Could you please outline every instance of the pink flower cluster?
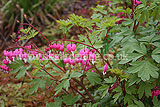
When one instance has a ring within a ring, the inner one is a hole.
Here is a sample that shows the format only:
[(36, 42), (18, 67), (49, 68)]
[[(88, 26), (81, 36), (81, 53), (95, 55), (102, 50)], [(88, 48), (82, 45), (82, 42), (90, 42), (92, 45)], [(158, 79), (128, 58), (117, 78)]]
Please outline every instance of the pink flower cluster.
[[(92, 63), (93, 65), (96, 60), (96, 54), (94, 52), (96, 51), (93, 49), (89, 50), (88, 48), (82, 49), (80, 50), (80, 54), (77, 58), (77, 56), (75, 56), (74, 51), (75, 51), (77, 47), (76, 48), (76, 44), (68, 44), (66, 47), (67, 50), (65, 50), (67, 53), (72, 53), (72, 55), (70, 55), (66, 58), (63, 59), (64, 63), (64, 64), (68, 64), (72, 66), (73, 67), (77, 64), (84, 66), (86, 71), (90, 70), (92, 68), (91, 63)], [(60, 50), (62, 52), (64, 51), (64, 43), (61, 44), (63, 45), (57, 44), (59, 43), (54, 43), (52, 46), (50, 43), (49, 48), (46, 48), (45, 51), (48, 51), (53, 49), (53, 48), (58, 51)], [(106, 72), (108, 68), (108, 65), (106, 64), (103, 68), (103, 73), (107, 73)], [(56, 56), (51, 53), (49, 53), (49, 56), (53, 57), (57, 59), (59, 59), (59, 56)], [(41, 56), (39, 53), (40, 58), (41, 60)], [(34, 53), (32, 54), (36, 54), (38, 53)], [(91, 71), (94, 72), (94, 70)]]
[[(91, 67), (90, 61), (91, 59), (93, 64), (96, 59), (96, 56), (94, 52), (96, 51), (93, 49), (92, 48), (90, 52), (88, 48), (84, 48), (86, 49), (81, 49), (80, 52), (80, 56), (75, 58), (75, 60), (70, 58), (71, 57), (67, 58), (64, 58), (64, 63), (67, 64), (71, 64), (69, 65), (75, 66), (77, 64), (82, 64), (80, 65), (85, 66), (85, 70), (87, 71), (92, 68)], [(76, 45), (74, 44), (70, 45), (72, 44), (68, 44), (67, 46), (68, 52), (74, 52), (76, 48)], [(94, 72), (93, 69), (92, 72)], [(74, 57), (73, 55), (72, 57)]]
[(27, 53), (24, 52), (22, 48), (18, 48), (20, 49), (16, 49), (15, 51), (8, 51), (4, 50), (4, 55), (6, 60), (9, 59), (11, 61), (13, 61), (13, 58), (21, 57), (19, 58), (24, 59), (28, 59), (28, 57)]
[(28, 54), (24, 52), (25, 51), (21, 48), (18, 49), (14, 50), (16, 51), (8, 51), (4, 50), (4, 52), (5, 60), (4, 58), (2, 62), (4, 62), (2, 63), (6, 65), (0, 66), (1, 70), (2, 69), (6, 71), (9, 71), (9, 69), (7, 65), (15, 59), (13, 58), (18, 58), (18, 57), (22, 59), (23, 60), (24, 59), (28, 59)]
[(46, 48), (45, 51), (48, 51), (53, 49), (53, 48), (58, 51), (59, 49), (62, 53), (64, 50), (64, 44), (63, 42), (61, 46), (59, 43), (54, 43), (53, 45), (49, 44), (49, 48)]
[(10, 70), (8, 66), (6, 65), (1, 66), (0, 64), (0, 68), (6, 71), (9, 71)]

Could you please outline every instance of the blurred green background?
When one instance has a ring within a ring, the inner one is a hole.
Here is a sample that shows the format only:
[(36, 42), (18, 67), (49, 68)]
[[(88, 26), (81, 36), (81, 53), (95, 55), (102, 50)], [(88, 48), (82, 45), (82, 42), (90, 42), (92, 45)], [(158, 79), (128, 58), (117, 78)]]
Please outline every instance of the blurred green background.
[(44, 31), (45, 28), (50, 25), (50, 26), (54, 24), (56, 20), (61, 18), (62, 10), (68, 6), (70, 6), (67, 4), (72, 4), (73, 1), (77, 1), (75, 0), (0, 0), (0, 44), (1, 44), (0, 48), (1, 52), (7, 45), (6, 42), (11, 39), (10, 35), (14, 32), (17, 32), (18, 28), (17, 30), (18, 25), (17, 20), (18, 20), (22, 23), (26, 22), (24, 18), (24, 14), (26, 14), (31, 24), (32, 24), (37, 27), (40, 31)]

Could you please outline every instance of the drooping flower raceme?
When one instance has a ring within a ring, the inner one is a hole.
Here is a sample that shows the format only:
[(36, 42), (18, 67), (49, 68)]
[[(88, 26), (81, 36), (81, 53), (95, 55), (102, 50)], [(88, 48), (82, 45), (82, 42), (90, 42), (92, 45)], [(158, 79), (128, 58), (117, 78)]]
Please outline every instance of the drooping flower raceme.
[(26, 60), (28, 59), (28, 54), (24, 52), (25, 51), (21, 48), (18, 49), (14, 50), (16, 51), (8, 51), (4, 50), (4, 52), (5, 60), (4, 58), (2, 62), (4, 62), (2, 63), (6, 65), (0, 66), (1, 70), (2, 69), (6, 71), (9, 71), (9, 69), (7, 65), (11, 62), (15, 60), (14, 59), (19, 57), (20, 59), (25, 61)]

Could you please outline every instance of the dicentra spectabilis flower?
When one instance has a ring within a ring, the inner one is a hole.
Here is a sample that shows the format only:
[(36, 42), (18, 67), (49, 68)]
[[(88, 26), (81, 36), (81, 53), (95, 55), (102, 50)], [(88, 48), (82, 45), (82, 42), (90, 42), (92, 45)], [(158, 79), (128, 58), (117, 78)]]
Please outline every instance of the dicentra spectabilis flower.
[(19, 30), (18, 33), (19, 36), (21, 34)]
[(116, 14), (110, 13), (110, 17), (115, 15)]
[(11, 57), (12, 57), (13, 53), (12, 51), (8, 51), (4, 50), (4, 56)]
[(19, 55), (19, 50), (17, 48), (13, 53), (13, 57), (17, 58)]
[(142, 3), (140, 1), (136, 0), (134, 0), (134, 5), (140, 5)]
[(106, 63), (103, 68), (103, 75), (105, 75), (108, 68), (108, 67), (107, 63)]
[(24, 52), (23, 57), (24, 59), (28, 59), (28, 54)]
[(55, 44), (54, 42), (53, 47), (58, 51), (60, 47), (60, 44), (56, 43)]
[(89, 65), (89, 61), (87, 60), (82, 60), (81, 63), (83, 66), (88, 66)]
[(93, 69), (91, 72), (95, 72)]
[(2, 63), (6, 65), (9, 64), (9, 61), (5, 59), (4, 58), (2, 62), (4, 62)]
[(25, 48), (31, 49), (31, 45), (27, 45), (29, 46), (25, 46)]
[(90, 52), (89, 53), (89, 59), (91, 60), (92, 59), (96, 60), (96, 55), (94, 53)]
[(88, 48), (84, 48), (86, 49), (81, 49), (80, 52), (80, 57), (84, 58), (82, 57), (87, 56), (88, 58), (89, 50)]
[(63, 42), (61, 46), (60, 44), (60, 51), (63, 52), (64, 50), (64, 44)]
[(4, 53), (4, 56), (7, 56), (7, 51), (5, 49), (3, 53)]
[(49, 52), (49, 57), (54, 57), (54, 54), (50, 53)]
[(70, 58), (64, 58), (63, 62), (64, 60), (64, 64), (70, 63)]
[(81, 60), (78, 56), (76, 59), (76, 63), (81, 63)]
[(6, 65), (2, 65), (4, 66), (0, 66), (0, 68), (6, 71), (9, 71), (9, 67)]
[(36, 51), (32, 51), (32, 53), (35, 57), (37, 54), (37, 52)]
[(23, 49), (21, 48), (19, 48), (19, 52), (22, 53), (23, 53)]
[(94, 53), (95, 51), (95, 49), (91, 49), (91, 52)]
[(73, 65), (74, 67), (75, 63), (74, 59), (70, 59), (69, 64)]
[(160, 12), (159, 14), (159, 19), (160, 17)]
[(42, 57), (41, 53), (37, 54), (39, 55), (39, 59), (42, 59)]
[(46, 52), (50, 50), (50, 48), (46, 48), (45, 51)]
[(20, 58), (22, 61), (23, 59), (26, 64), (28, 58), (29, 58), (27, 53), (24, 52), (23, 54), (20, 54)]
[(93, 64), (95, 63), (96, 59), (96, 55), (94, 54), (95, 53), (89, 52), (89, 60), (91, 60)]
[(82, 65), (87, 65), (87, 61), (83, 60), (81, 62)]
[(124, 12), (122, 12), (118, 13), (118, 16), (116, 17), (120, 18), (124, 18), (123, 14), (124, 16)]
[(76, 45), (74, 44), (68, 44), (66, 48), (67, 48), (69, 52), (74, 52), (76, 49)]
[[(52, 49), (54, 48), (54, 45), (49, 44), (49, 48)], [(46, 48), (47, 50), (48, 52), (48, 48)]]

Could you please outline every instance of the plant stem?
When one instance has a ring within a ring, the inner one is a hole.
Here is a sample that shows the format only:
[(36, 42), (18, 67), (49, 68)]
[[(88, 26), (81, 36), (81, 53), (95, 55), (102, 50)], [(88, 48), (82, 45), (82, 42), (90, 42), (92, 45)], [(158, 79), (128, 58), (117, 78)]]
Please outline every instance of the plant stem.
[(131, 19), (134, 19), (134, 4), (133, 0), (129, 0), (131, 1), (131, 7), (132, 11), (131, 15)]
[[(48, 75), (52, 77), (54, 81), (56, 81), (57, 86), (58, 84), (53, 75), (50, 74), (46, 69), (42, 68), (42, 70), (44, 70)], [(68, 94), (69, 94), (69, 92), (63, 88), (64, 91)]]
[(82, 82), (78, 82), (80, 81), (75, 78), (72, 78), (75, 82), (79, 84), (85, 91), (89, 97), (92, 101), (93, 103), (97, 103), (96, 102), (92, 96), (88, 91), (83, 84), (80, 83)]
[(86, 100), (89, 104), (90, 101), (82, 94), (75, 88), (71, 86), (70, 87), (74, 90), (80, 95), (85, 99), (83, 100)]

